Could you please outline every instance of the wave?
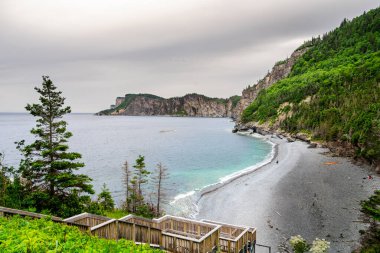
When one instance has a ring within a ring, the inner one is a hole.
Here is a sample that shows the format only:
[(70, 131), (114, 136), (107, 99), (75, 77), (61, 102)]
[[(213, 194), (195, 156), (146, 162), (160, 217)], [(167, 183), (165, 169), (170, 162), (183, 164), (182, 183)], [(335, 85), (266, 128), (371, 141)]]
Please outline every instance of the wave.
[(177, 215), (190, 218), (196, 218), (199, 211), (198, 202), (204, 195), (214, 191), (235, 180), (243, 176), (253, 172), (268, 164), (274, 160), (276, 153), (276, 144), (271, 141), (265, 136), (253, 133), (247, 132), (239, 132), (238, 134), (266, 140), (272, 147), (271, 152), (260, 162), (248, 167), (225, 176), (219, 178), (218, 182), (207, 185), (199, 189), (192, 190), (188, 192), (176, 195), (170, 203), (171, 214)]
[(173, 198), (175, 199), (169, 203), (171, 204), (173, 204), (177, 201), (183, 198), (189, 197), (190, 196), (196, 193), (196, 192), (197, 191), (193, 190), (188, 192), (187, 193), (179, 194)]

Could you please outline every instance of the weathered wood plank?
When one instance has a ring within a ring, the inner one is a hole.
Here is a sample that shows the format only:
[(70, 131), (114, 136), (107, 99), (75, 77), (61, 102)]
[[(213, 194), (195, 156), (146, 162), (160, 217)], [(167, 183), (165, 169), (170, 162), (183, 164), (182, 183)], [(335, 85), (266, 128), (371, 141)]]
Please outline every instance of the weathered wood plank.
[[(81, 231), (90, 230), (93, 235), (103, 238), (117, 240), (123, 238), (127, 240), (132, 240), (138, 243), (146, 243), (156, 247), (160, 247), (171, 252), (187, 252), (202, 253), (210, 252), (215, 245), (223, 252), (238, 253), (247, 243), (256, 240), (256, 229), (243, 226), (239, 226), (210, 221), (196, 221), (184, 218), (171, 216), (165, 216), (158, 219), (149, 219), (138, 217), (133, 215), (129, 215), (117, 220), (102, 216), (87, 213), (83, 213), (63, 220), (58, 217), (52, 217), (52, 221), (63, 223), (72, 226), (77, 226)], [(16, 215), (27, 216), (37, 218), (43, 218), (48, 216), (46, 215), (8, 208), (0, 207), (0, 214), (5, 216)]]

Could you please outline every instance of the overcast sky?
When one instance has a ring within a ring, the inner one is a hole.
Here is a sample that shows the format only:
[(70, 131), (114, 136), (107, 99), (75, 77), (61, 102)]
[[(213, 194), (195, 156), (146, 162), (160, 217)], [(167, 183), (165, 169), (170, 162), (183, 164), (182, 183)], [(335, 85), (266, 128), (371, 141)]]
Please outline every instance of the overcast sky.
[(346, 17), (351, 19), (367, 10), (378, 7), (379, 2), (375, 0), (269, 0), (262, 1), (252, 0), (151, 0), (115, 0), (111, 1), (97, 0), (0, 0), (0, 112), (23, 112), (25, 104), (37, 101), (33, 87), (41, 85), (41, 75), (48, 75), (63, 93), (74, 112), (95, 112), (109, 107), (117, 96), (123, 96), (127, 93), (150, 93), (165, 97), (180, 96), (194, 92), (213, 97), (227, 97), (241, 93), (245, 87), (263, 77), (276, 61), (286, 58), (304, 41), (335, 28)]

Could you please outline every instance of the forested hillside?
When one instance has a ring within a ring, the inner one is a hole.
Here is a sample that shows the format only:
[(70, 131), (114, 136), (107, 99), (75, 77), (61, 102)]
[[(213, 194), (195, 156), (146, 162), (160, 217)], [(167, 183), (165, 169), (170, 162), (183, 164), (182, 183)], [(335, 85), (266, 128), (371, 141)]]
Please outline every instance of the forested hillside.
[(289, 76), (266, 89), (261, 90), (257, 98), (244, 111), (241, 119), (242, 123), (254, 122), (258, 124), (267, 123), (280, 126), (282, 130), (292, 133), (299, 132), (309, 133), (312, 138), (348, 146), (355, 150), (355, 156), (363, 157), (372, 162), (378, 162), (380, 157), (380, 21), (380, 7), (349, 21), (345, 19), (337, 29), (305, 43), (300, 48), (308, 47), (309, 49), (294, 65)]

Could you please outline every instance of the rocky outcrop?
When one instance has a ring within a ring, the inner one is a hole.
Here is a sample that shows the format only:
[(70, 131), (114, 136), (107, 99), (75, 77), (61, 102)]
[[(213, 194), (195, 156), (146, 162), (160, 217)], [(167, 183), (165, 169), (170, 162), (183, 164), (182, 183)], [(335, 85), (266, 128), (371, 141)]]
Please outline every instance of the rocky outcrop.
[(118, 97), (116, 98), (115, 107), (121, 106), (120, 105), (123, 101), (124, 103), (125, 97)]
[(270, 72), (261, 80), (258, 83), (243, 90), (241, 98), (235, 109), (231, 112), (233, 116), (238, 119), (243, 111), (252, 103), (262, 89), (265, 89), (282, 79), (288, 76), (293, 66), (299, 57), (301, 57), (307, 50), (307, 48), (294, 51), (291, 56), (287, 59), (283, 61), (276, 63), (271, 72)]
[(189, 94), (182, 97), (176, 97), (167, 99), (149, 94), (127, 94), (123, 99), (117, 98), (116, 103), (117, 107), (99, 112), (98, 115), (120, 115), (143, 116), (165, 115), (174, 116), (205, 117), (232, 117), (232, 111), (237, 104), (236, 97), (228, 99), (212, 98), (197, 94)]

